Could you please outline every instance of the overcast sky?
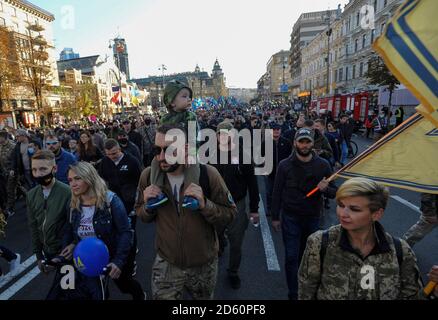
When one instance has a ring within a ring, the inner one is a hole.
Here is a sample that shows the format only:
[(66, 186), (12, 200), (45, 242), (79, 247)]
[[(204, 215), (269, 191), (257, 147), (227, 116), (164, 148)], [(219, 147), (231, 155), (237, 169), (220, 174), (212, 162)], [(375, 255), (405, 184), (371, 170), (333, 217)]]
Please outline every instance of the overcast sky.
[[(290, 49), (290, 35), (294, 24), (302, 12), (336, 9), (338, 4), (345, 5), (349, 0), (126, 0), (29, 0), (33, 3), (55, 15), (54, 32), (57, 54), (65, 47), (71, 47), (82, 56), (111, 54), (108, 44), (109, 39), (114, 38), (118, 33), (126, 39), (129, 53), (131, 78), (139, 78), (162, 73), (158, 69), (161, 64), (166, 64), (169, 73), (175, 73), (194, 70), (197, 63), (203, 69), (211, 73), (215, 59), (218, 58), (226, 77), (227, 87), (255, 88), (258, 80), (266, 70), (266, 63), (273, 54), (283, 49)], [(70, 14), (73, 8), (74, 20)]]

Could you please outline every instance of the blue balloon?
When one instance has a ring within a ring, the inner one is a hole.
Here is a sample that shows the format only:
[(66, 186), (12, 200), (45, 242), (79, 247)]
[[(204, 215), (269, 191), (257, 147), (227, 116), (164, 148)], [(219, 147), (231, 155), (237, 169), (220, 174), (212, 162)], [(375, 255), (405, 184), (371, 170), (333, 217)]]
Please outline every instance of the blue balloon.
[(74, 260), (74, 264), (77, 270), (86, 276), (91, 277), (95, 277), (100, 276), (103, 272), (104, 268), (108, 265), (109, 261), (109, 252), (107, 247), (104, 242), (96, 238), (88, 238), (79, 242), (79, 244), (75, 247), (73, 255)]

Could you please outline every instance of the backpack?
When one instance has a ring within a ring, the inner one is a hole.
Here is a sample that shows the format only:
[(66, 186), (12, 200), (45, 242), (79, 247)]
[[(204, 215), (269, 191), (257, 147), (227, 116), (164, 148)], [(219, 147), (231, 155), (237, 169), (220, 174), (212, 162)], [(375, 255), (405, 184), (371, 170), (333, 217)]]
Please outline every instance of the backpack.
[[(323, 270), (323, 266), (329, 239), (329, 230), (325, 230), (322, 235), (320, 254), (320, 274), (322, 274)], [(401, 242), (399, 238), (392, 236), (396, 252), (397, 259), (399, 267), (399, 271), (401, 274), (401, 267), (403, 260), (403, 254)]]

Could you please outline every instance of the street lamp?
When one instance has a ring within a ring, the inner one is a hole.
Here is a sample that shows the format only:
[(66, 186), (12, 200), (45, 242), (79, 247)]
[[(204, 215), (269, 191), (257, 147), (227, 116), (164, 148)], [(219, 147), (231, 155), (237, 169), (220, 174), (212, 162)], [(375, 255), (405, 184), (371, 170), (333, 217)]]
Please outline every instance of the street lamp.
[(120, 98), (122, 109), (122, 116), (125, 116), (125, 108), (123, 98), (122, 81), (121, 72), (120, 57), (120, 53), (118, 43), (114, 40), (116, 39), (110, 39), (109, 42), (109, 49), (113, 49), (115, 46), (116, 50), (117, 54), (116, 53), (118, 72), (118, 77), (120, 94)]
[(161, 71), (162, 71), (162, 83), (163, 97), (162, 102), (164, 106), (164, 94), (165, 80), (165, 76), (164, 71), (167, 71), (167, 67), (163, 64), (157, 69)]

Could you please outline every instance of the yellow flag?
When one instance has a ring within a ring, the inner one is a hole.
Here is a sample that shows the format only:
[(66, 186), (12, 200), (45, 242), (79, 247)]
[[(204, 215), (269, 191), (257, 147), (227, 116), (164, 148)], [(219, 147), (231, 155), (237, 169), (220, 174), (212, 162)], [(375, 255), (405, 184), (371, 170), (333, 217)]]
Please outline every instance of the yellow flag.
[(410, 118), (383, 138), (344, 168), (337, 176), (346, 178), (365, 177), (380, 182), (386, 185), (410, 190), (418, 192), (438, 194), (438, 130), (432, 123), (428, 121), (420, 114), (416, 114)]
[(422, 103), (422, 107), (416, 110), (423, 115), (438, 128), (438, 25), (437, 21), (438, 5), (438, 0), (407, 0), (399, 9), (393, 18), (387, 26), (383, 35), (377, 39), (373, 46), (376, 51), (382, 56), (386, 64), (391, 71)]

